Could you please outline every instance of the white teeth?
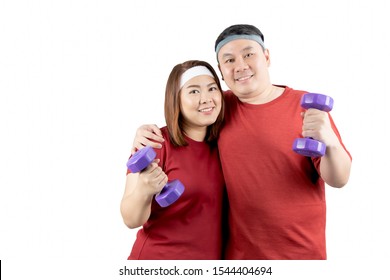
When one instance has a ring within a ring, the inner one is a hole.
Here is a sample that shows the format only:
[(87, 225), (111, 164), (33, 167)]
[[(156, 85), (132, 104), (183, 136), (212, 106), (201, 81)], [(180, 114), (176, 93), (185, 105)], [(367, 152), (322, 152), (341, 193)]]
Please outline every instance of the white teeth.
[(198, 111), (202, 112), (208, 112), (212, 110), (214, 108), (205, 108)]
[(248, 79), (252, 77), (252, 75), (248, 76), (235, 79), (237, 80), (235, 81), (243, 81)]

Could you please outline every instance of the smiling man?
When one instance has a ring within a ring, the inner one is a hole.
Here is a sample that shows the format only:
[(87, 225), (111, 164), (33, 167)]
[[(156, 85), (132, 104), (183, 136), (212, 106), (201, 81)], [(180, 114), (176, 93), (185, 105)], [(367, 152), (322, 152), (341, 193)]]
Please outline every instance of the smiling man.
[[(270, 64), (270, 52), (265, 47), (263, 34), (253, 25), (235, 25), (227, 28), (221, 33), (216, 41), (215, 48), (221, 74), (230, 91), (225, 92), (226, 104), (226, 122), (221, 132), (218, 144), (229, 200), (229, 222), (230, 236), (227, 246), (226, 259), (326, 259), (325, 225), (326, 221), (326, 210), (324, 182), (334, 187), (342, 187), (347, 183), (350, 171), (351, 159), (329, 114), (315, 109), (307, 110), (303, 118), (303, 130), (300, 101), (304, 93), (285, 86), (276, 86), (271, 83), (268, 68)], [(302, 135), (306, 137), (312, 137), (327, 144), (327, 154), (321, 158), (308, 158), (295, 154), (291, 149), (293, 140)]]

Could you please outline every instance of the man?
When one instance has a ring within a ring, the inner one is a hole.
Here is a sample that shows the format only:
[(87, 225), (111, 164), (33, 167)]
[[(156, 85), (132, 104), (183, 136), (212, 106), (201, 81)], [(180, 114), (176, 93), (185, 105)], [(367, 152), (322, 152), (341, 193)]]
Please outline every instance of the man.
[[(225, 92), (226, 105), (225, 124), (218, 139), (219, 152), (229, 200), (229, 238), (227, 243), (225, 259), (326, 259), (325, 225), (326, 219), (325, 183), (333, 187), (342, 187), (348, 182), (351, 165), (351, 156), (345, 148), (335, 125), (329, 113), (314, 109), (303, 110), (300, 105), (301, 96), (307, 92), (294, 90), (286, 86), (276, 86), (271, 83), (268, 70), (270, 63), (270, 55), (264, 44), (264, 37), (260, 30), (251, 25), (233, 25), (224, 30), (216, 40), (215, 47), (219, 68), (223, 78), (230, 91)], [(326, 144), (326, 153), (323, 157), (313, 158), (305, 157), (291, 151), (294, 138), (303, 137), (311, 137)], [(160, 140), (155, 126), (142, 126), (137, 133), (134, 148), (140, 148), (144, 145), (158, 146), (149, 140)]]

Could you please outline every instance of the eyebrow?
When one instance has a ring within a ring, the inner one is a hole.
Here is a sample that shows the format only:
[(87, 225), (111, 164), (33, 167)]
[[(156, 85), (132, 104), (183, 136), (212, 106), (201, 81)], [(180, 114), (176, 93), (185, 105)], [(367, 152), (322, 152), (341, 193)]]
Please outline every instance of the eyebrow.
[[(191, 88), (192, 87), (199, 88), (202, 86), (198, 85), (190, 85), (192, 84), (189, 85), (185, 88)], [(217, 85), (217, 83), (216, 82), (212, 82), (208, 84), (207, 83), (207, 87), (209, 87), (213, 85)]]
[[(251, 50), (255, 47), (252, 46), (247, 46), (249, 47), (246, 47), (240, 51), (241, 53), (244, 52)], [(222, 58), (229, 57), (227, 56), (232, 56), (232, 54), (230, 53), (226, 53), (222, 55)]]

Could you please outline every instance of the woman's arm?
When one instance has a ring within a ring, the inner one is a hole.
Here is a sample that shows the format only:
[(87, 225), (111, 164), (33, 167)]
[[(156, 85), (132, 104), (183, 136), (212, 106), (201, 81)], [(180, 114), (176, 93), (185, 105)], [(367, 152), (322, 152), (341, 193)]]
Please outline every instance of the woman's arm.
[(144, 170), (139, 173), (128, 173), (126, 180), (125, 191), (121, 203), (120, 209), (124, 223), (130, 228), (135, 228), (144, 224), (150, 216), (152, 200), (155, 194), (159, 193), (168, 181), (168, 177), (166, 175), (158, 165), (158, 160), (155, 160)]

